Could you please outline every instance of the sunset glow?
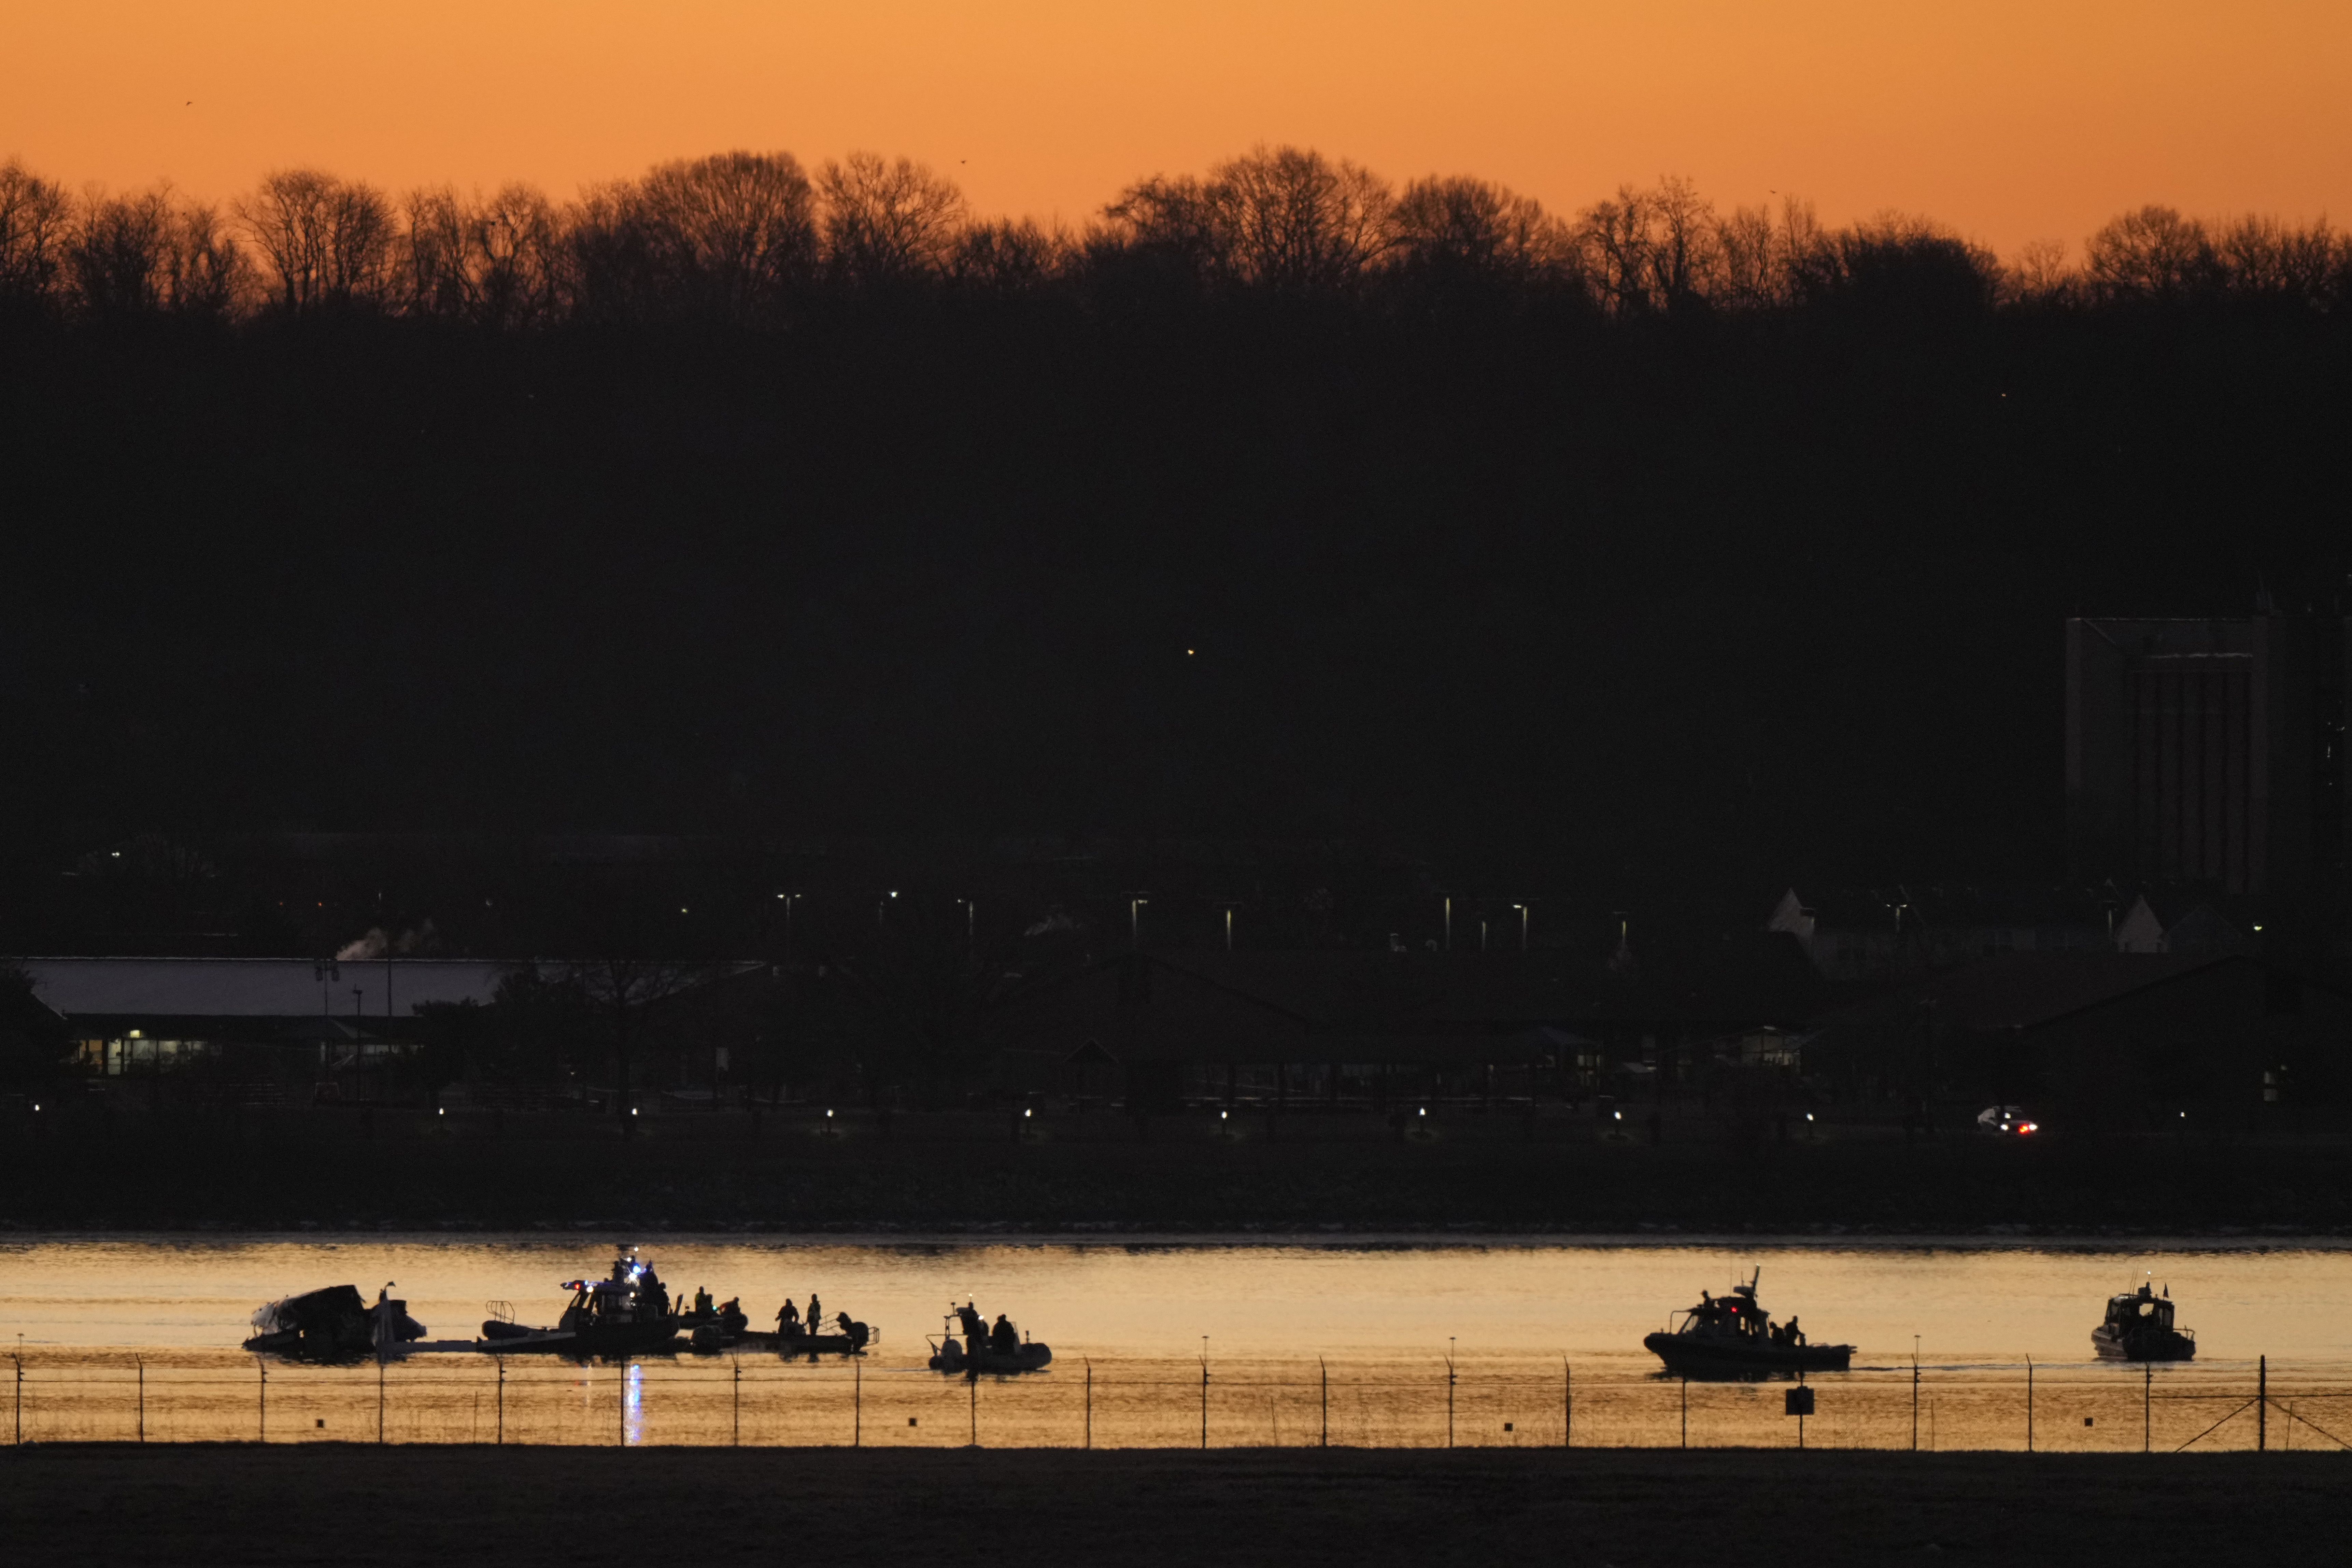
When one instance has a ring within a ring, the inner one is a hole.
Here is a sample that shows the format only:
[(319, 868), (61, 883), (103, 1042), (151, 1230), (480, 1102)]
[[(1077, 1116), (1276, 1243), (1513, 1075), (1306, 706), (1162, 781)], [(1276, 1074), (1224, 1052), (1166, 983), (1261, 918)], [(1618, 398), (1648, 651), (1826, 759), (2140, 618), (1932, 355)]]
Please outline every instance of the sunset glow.
[(1571, 212), (1625, 183), (1684, 174), (1722, 205), (1801, 194), (1835, 223), (1890, 208), (1928, 214), (2004, 252), (2040, 237), (2075, 242), (2116, 212), (2153, 201), (2211, 215), (2261, 210), (2296, 219), (2352, 211), (2352, 100), (2341, 90), (2352, 53), (2352, 8), (2328, 0), (2152, 0), (1924, 7), (1851, 0), (1675, 0), (1641, 7), (1514, 0), (1128, 4), (1019, 0), (985, 7), (930, 0), (843, 5), (698, 0), (657, 6), (611, 0), (324, 8), (271, 0), (192, 6), (151, 0), (89, 0), (74, 5), (16, 6), (0, 25), (0, 151), (71, 185), (141, 186), (163, 178), (205, 200), (229, 197), (271, 168), (310, 163), (387, 187), (534, 180), (560, 197), (665, 159), (738, 147), (789, 149), (810, 161), (861, 146), (921, 158), (961, 183), (978, 210), (1082, 222), (1134, 177), (1198, 168), (1260, 142), (1307, 144), (1402, 179), (1427, 173), (1478, 173)]

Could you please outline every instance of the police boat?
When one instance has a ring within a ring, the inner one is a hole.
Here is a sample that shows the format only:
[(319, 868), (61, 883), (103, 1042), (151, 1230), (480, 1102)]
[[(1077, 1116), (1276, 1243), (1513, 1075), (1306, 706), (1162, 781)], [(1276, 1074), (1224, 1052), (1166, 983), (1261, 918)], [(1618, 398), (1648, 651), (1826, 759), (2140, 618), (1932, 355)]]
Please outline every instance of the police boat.
[(1703, 1294), (1701, 1303), (1681, 1312), (1674, 1329), (1646, 1336), (1643, 1346), (1660, 1357), (1668, 1373), (1692, 1378), (1739, 1378), (1848, 1369), (1854, 1347), (1849, 1344), (1815, 1344), (1809, 1342), (1792, 1321), (1784, 1327), (1776, 1326), (1758, 1300), (1760, 1268), (1726, 1297)]
[(2136, 1362), (2166, 1362), (2192, 1360), (2197, 1349), (2193, 1331), (2177, 1328), (2168, 1285), (2160, 1296), (2144, 1280), (2136, 1289), (2109, 1298), (2104, 1321), (2091, 1334), (2098, 1357)]
[(679, 1319), (669, 1308), (657, 1276), (649, 1264), (637, 1258), (635, 1247), (623, 1247), (605, 1279), (566, 1281), (560, 1287), (574, 1294), (554, 1328), (529, 1328), (498, 1314), (484, 1321), (476, 1348), (494, 1354), (548, 1352), (580, 1358), (655, 1353), (673, 1349), (678, 1341)]

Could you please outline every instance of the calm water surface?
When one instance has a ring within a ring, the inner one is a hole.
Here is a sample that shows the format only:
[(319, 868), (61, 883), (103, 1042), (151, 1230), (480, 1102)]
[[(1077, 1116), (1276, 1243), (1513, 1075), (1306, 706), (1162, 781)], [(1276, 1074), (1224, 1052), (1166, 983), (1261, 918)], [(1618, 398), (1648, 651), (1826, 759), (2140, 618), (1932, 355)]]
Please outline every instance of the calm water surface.
[[(527, 1235), (42, 1238), (0, 1243), (0, 1349), (22, 1338), (37, 1436), (125, 1436), (135, 1420), (153, 1437), (374, 1438), (417, 1440), (1142, 1444), (1223, 1443), (1792, 1443), (1777, 1386), (1693, 1386), (1689, 1408), (1639, 1343), (1675, 1309), (1761, 1265), (1763, 1300), (1780, 1318), (1797, 1313), (1812, 1339), (1856, 1344), (1855, 1373), (1823, 1380), (1809, 1442), (1902, 1447), (1910, 1442), (1916, 1336), (1921, 1447), (2100, 1447), (2177, 1446), (2244, 1400), (2259, 1354), (2299, 1414), (2272, 1419), (2312, 1447), (2352, 1426), (2352, 1249), (2333, 1245), (1935, 1246), (1779, 1244), (1178, 1244), (653, 1237), (642, 1248), (673, 1289), (740, 1297), (755, 1323), (813, 1290), (879, 1329), (882, 1341), (860, 1366), (682, 1355), (617, 1367), (515, 1363), (506, 1377), (482, 1355), (424, 1356), (389, 1369), (266, 1368), (236, 1352), (260, 1302), (326, 1285), (394, 1286), (436, 1338), (472, 1338), (490, 1300), (511, 1300), (520, 1321), (551, 1323), (567, 1300), (558, 1282), (604, 1269), (612, 1252), (603, 1237)], [(2143, 1372), (2094, 1362), (2087, 1339), (2106, 1295), (2150, 1278), (2168, 1287), (2201, 1346), (2195, 1367)], [(1050, 1373), (970, 1386), (922, 1369), (947, 1303), (968, 1296), (1055, 1347)], [(2227, 1447), (2252, 1442), (2250, 1415), (2202, 1442)], [(2030, 1411), (2023, 1363), (2037, 1363)]]

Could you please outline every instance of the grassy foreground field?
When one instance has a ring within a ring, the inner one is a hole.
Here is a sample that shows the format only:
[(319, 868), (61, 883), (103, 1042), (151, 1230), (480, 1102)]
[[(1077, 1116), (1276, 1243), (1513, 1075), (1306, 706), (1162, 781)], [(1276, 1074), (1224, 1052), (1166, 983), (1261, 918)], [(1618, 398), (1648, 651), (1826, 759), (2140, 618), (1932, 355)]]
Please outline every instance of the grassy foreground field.
[(1147, 1564), (1294, 1563), (1797, 1563), (1967, 1559), (1996, 1563), (2340, 1563), (2352, 1491), (2352, 1457), (2294, 1454), (2085, 1458), (1760, 1452), (929, 1452), (176, 1447), (33, 1447), (0, 1454), (0, 1535), (11, 1563), (654, 1564), (998, 1562)]

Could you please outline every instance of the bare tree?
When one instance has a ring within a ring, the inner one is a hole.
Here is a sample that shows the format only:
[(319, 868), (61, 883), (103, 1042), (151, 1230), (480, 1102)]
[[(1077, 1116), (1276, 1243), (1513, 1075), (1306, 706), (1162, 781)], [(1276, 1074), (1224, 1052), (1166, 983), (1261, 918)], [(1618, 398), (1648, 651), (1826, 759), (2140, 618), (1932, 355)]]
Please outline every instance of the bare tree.
[(690, 283), (703, 307), (739, 321), (771, 312), (788, 290), (803, 283), (814, 271), (817, 254), (816, 202), (813, 184), (792, 153), (739, 152), (661, 165), (650, 172), (637, 190), (640, 214), (672, 277)]
[(1411, 183), (1395, 203), (1391, 217), (1395, 266), (1444, 282), (1523, 283), (1560, 268), (1569, 258), (1569, 246), (1559, 226), (1533, 200), (1490, 183), (1466, 177), (1428, 178)]
[(824, 233), (828, 264), (847, 281), (865, 287), (886, 286), (944, 271), (950, 262), (968, 214), (963, 196), (953, 183), (903, 157), (891, 162), (868, 152), (853, 152), (838, 163), (827, 162), (819, 179), (824, 200)]
[(2011, 302), (2048, 302), (2064, 298), (2076, 279), (2066, 260), (2067, 247), (2063, 240), (2044, 238), (2026, 242), (2001, 271), (2002, 296)]
[(2219, 226), (2212, 237), (2216, 263), (2225, 285), (2232, 294), (2248, 297), (2290, 300), (2317, 306), (2328, 300), (2347, 247), (2323, 219), (2305, 226), (2293, 226), (2272, 217), (2248, 216)]
[(470, 316), (472, 299), (467, 236), (469, 213), (452, 187), (446, 185), (412, 190), (401, 203), (405, 221), (397, 248), (397, 277), (404, 308), (412, 314), (440, 317)]
[(1794, 260), (1793, 283), (1798, 299), (1808, 302), (1853, 304), (1952, 318), (1978, 313), (1993, 306), (2000, 295), (2001, 277), (1999, 260), (1991, 253), (1927, 219), (1900, 214), (1887, 214), (1828, 234)]
[(2088, 285), (2101, 297), (2169, 300), (2183, 298), (2210, 287), (2218, 272), (2212, 238), (2204, 225), (2168, 207), (2150, 205), (2109, 221), (2092, 236), (2085, 245), (2084, 271)]
[(1589, 206), (1580, 216), (1577, 235), (1586, 260), (1586, 268), (1604, 305), (1623, 315), (1650, 310), (1656, 303), (1651, 286), (1650, 233), (1651, 216), (1646, 195), (1629, 185), (1621, 187), (1617, 195)]
[(1091, 246), (1098, 260), (1121, 253), (1158, 258), (1208, 282), (1239, 282), (1292, 295), (1352, 289), (1391, 249), (1396, 237), (1391, 223), (1395, 198), (1383, 180), (1356, 164), (1294, 147), (1260, 148), (1213, 166), (1207, 178), (1153, 176), (1131, 185), (1103, 210), (1104, 226)]
[(1035, 290), (1059, 276), (1073, 248), (1064, 235), (1049, 232), (1031, 220), (1001, 220), (969, 226), (959, 234), (947, 267), (950, 279), (966, 291), (1003, 295)]
[(1786, 257), (1781, 232), (1768, 207), (1737, 207), (1717, 224), (1716, 247), (1720, 268), (1719, 304), (1752, 308), (1780, 303), (1786, 298)]
[(331, 305), (373, 302), (383, 298), (391, 274), (396, 224), (391, 205), (375, 188), (310, 170), (291, 170), (268, 174), (255, 192), (236, 203), (235, 211), (272, 275), (272, 293), (282, 307), (298, 314)]
[(1088, 234), (1085, 247), (1093, 264), (1138, 259), (1163, 272), (1176, 274), (1196, 285), (1224, 280), (1233, 275), (1232, 241), (1205, 183), (1190, 175), (1172, 178), (1156, 175), (1132, 184), (1102, 210), (1102, 226)]
[(176, 235), (167, 185), (143, 193), (109, 197), (94, 190), (86, 195), (70, 222), (64, 254), (77, 305), (86, 312), (101, 315), (149, 313), (160, 310), (168, 300), (172, 280), (171, 258)]
[(1717, 279), (1718, 265), (1713, 209), (1687, 177), (1665, 176), (1650, 196), (1650, 209), (1654, 220), (1654, 237), (1652, 242), (1652, 262), (1655, 292), (1670, 307), (1711, 297)]
[(174, 214), (173, 243), (168, 253), (168, 293), (172, 308), (183, 315), (220, 319), (233, 314), (246, 303), (253, 278), (252, 265), (214, 206), (191, 203)]
[(32, 173), (15, 158), (0, 163), (0, 302), (36, 303), (48, 299), (61, 268), (72, 204), (62, 187)]
[(1207, 189), (1210, 205), (1229, 237), (1232, 262), (1242, 279), (1283, 292), (1332, 292), (1350, 289), (1391, 247), (1393, 196), (1383, 180), (1350, 162), (1327, 159), (1318, 153), (1285, 146), (1269, 150), (1263, 147), (1213, 167)]

